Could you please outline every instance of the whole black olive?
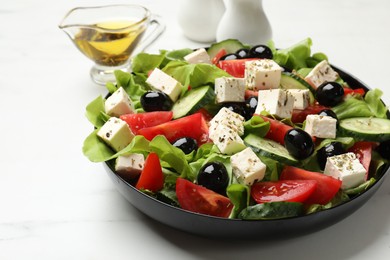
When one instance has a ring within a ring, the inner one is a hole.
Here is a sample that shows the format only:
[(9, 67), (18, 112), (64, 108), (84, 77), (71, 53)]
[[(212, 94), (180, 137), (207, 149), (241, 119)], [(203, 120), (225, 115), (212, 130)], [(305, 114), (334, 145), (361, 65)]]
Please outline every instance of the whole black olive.
[(141, 96), (140, 100), (142, 108), (147, 112), (156, 111), (170, 111), (173, 105), (173, 102), (168, 95), (163, 92), (159, 91), (147, 91), (146, 93)]
[(237, 50), (235, 54), (240, 58), (247, 58), (249, 51), (249, 49), (246, 49), (245, 48)]
[(224, 103), (223, 106), (236, 113), (241, 115), (242, 116), (247, 120), (248, 115), (246, 109), (246, 103), (242, 102), (243, 103), (236, 102), (238, 103), (232, 103), (228, 102), (230, 103)]
[(264, 45), (257, 45), (255, 46), (254, 46), (250, 49), (248, 54), (247, 56), (251, 58), (256, 58), (271, 59), (273, 58), (273, 54), (271, 49), (268, 46)]
[(245, 100), (246, 106), (246, 118), (244, 119), (248, 120), (252, 117), (255, 112), (258, 102), (258, 98), (256, 96), (252, 96)]
[(293, 156), (298, 159), (304, 159), (308, 157), (313, 154), (314, 150), (314, 144), (312, 138), (308, 133), (303, 130), (298, 128), (295, 128), (290, 130), (286, 133), (284, 138), (285, 146), (289, 153)]
[(340, 103), (343, 99), (344, 95), (344, 90), (342, 86), (339, 83), (335, 82), (325, 82), (318, 87), (316, 91), (316, 100), (322, 105), (331, 107), (335, 106)]
[(240, 58), (237, 54), (231, 53), (232, 54), (227, 54), (221, 57), (220, 60), (235, 60)]
[(209, 189), (221, 194), (224, 194), (226, 189), (228, 185), (229, 179), (228, 174), (226, 168), (223, 163), (217, 162), (209, 162), (204, 165), (200, 170), (197, 177), (197, 183)]
[(198, 147), (197, 142), (196, 140), (190, 137), (183, 137), (174, 141), (172, 145), (180, 149), (186, 154), (188, 154), (195, 150), (197, 150)]
[(342, 143), (338, 142), (331, 142), (323, 147), (317, 151), (317, 160), (319, 165), (322, 170), (324, 169), (326, 164), (327, 158), (336, 155), (338, 155), (346, 153), (346, 151), (343, 146)]

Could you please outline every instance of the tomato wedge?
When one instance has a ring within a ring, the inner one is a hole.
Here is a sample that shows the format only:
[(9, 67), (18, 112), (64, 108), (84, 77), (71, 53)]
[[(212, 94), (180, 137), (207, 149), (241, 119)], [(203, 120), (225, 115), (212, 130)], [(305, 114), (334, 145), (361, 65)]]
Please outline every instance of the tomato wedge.
[(285, 135), (289, 130), (293, 129), (293, 127), (285, 124), (277, 120), (269, 118), (265, 116), (261, 116), (264, 120), (270, 123), (270, 128), (266, 136), (265, 137), (272, 140), (284, 145), (284, 139)]
[(371, 160), (373, 147), (377, 144), (373, 142), (362, 141), (358, 141), (347, 151), (355, 153), (356, 156), (367, 171), (366, 178), (367, 180), (368, 176), (369, 168)]
[(247, 58), (247, 59), (227, 60), (223, 60), (218, 62), (217, 66), (221, 69), (225, 71), (234, 77), (243, 78), (244, 78), (245, 74), (245, 62), (247, 61), (256, 60), (259, 58)]
[(222, 57), (227, 54), (227, 53), (225, 49), (221, 49), (212, 59), (212, 64), (217, 65), (215, 64), (219, 64), (218, 63), (221, 58)]
[(122, 115), (121, 114), (120, 119), (124, 120), (127, 123), (134, 134), (138, 134), (138, 131), (143, 128), (155, 126), (172, 120), (173, 115), (173, 111), (155, 111), (153, 112), (147, 112), (143, 113), (129, 114)]
[(155, 153), (150, 153), (146, 158), (144, 167), (136, 184), (136, 188), (140, 190), (149, 190), (155, 192), (160, 190), (163, 188), (164, 180), (164, 176), (163, 174), (161, 165), (157, 154)]
[(230, 199), (215, 192), (199, 185), (193, 183), (187, 180), (182, 178), (178, 178), (176, 182), (176, 193), (180, 206), (184, 209), (193, 212), (209, 215), (213, 216), (226, 218), (230, 215), (233, 205), (230, 200)]
[(258, 182), (252, 185), (251, 190), (251, 195), (254, 200), (258, 203), (273, 202), (279, 201), (298, 202), (304, 202), (315, 190), (318, 183), (314, 180), (278, 180), (280, 181)]
[(366, 95), (365, 94), (365, 90), (362, 88), (353, 89), (349, 88), (344, 88), (344, 96), (346, 96), (350, 94), (358, 94), (362, 96)]
[(302, 110), (294, 109), (292, 114), (291, 121), (294, 123), (303, 123), (306, 119), (307, 115), (313, 114), (317, 114), (321, 111), (325, 109), (329, 109), (329, 107), (324, 106), (317, 104), (309, 106), (306, 109)]
[(317, 172), (313, 172), (291, 166), (285, 166), (281, 173), (280, 180), (313, 180), (317, 181), (317, 185), (314, 192), (311, 195), (305, 202), (309, 204), (327, 204), (336, 194), (339, 190), (341, 186), (342, 182), (339, 180), (321, 173)]
[(143, 135), (146, 139), (151, 140), (158, 135), (164, 135), (170, 143), (180, 138), (185, 137), (190, 137), (196, 139), (199, 145), (207, 142), (208, 138), (208, 131), (207, 124), (204, 119), (201, 113), (196, 113), (191, 115), (171, 121), (165, 123), (150, 127), (144, 128), (139, 130), (138, 134)]

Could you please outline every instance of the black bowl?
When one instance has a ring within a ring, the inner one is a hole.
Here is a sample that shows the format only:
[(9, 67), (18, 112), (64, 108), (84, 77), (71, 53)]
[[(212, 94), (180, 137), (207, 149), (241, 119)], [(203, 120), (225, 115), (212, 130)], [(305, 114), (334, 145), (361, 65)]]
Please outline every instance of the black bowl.
[[(390, 171), (389, 167), (384, 169), (383, 173), (376, 183), (363, 193), (355, 197), (347, 202), (332, 208), (308, 215), (291, 218), (271, 220), (259, 220), (255, 221), (234, 219), (228, 219), (215, 217), (191, 212), (166, 204), (141, 192), (120, 177), (112, 170), (112, 166), (108, 163), (103, 163), (108, 174), (118, 191), (136, 208), (148, 216), (162, 223), (177, 229), (191, 233), (212, 238), (257, 239), (265, 238), (270, 239), (286, 238), (305, 234), (317, 231), (334, 224), (352, 214), (371, 198), (379, 188)], [(336, 67), (334, 68), (347, 83), (354, 88), (363, 88), (367, 91), (369, 89), (365, 84), (355, 77), (348, 73)]]

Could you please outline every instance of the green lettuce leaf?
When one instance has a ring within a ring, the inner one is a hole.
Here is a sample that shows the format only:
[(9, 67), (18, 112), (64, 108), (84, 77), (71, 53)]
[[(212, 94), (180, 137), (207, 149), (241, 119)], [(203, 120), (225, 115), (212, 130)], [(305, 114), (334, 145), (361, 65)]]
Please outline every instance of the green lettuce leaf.
[(170, 144), (168, 140), (162, 135), (158, 135), (150, 142), (149, 147), (151, 151), (157, 153), (158, 157), (163, 161), (169, 164), (169, 166), (176, 170), (180, 177), (185, 178), (192, 181), (195, 180), (196, 175), (193, 172), (186, 159), (186, 156), (182, 150)]
[(86, 112), (85, 114), (88, 120), (92, 123), (94, 127), (98, 128), (102, 126), (106, 121), (104, 116), (102, 114), (105, 110), (104, 104), (104, 100), (102, 96), (98, 96), (98, 97), (88, 104), (86, 108)]
[(228, 186), (226, 191), (228, 196), (232, 203), (233, 203), (234, 207), (231, 213), (230, 218), (237, 218), (237, 217), (242, 210), (249, 206), (250, 198), (250, 190), (248, 186), (236, 183)]
[(370, 109), (365, 101), (359, 96), (349, 96), (342, 102), (338, 105), (333, 107), (332, 109), (336, 114), (339, 120), (355, 117), (369, 117), (373, 115)]
[(159, 69), (161, 64), (162, 65), (165, 59), (165, 54), (155, 54), (139, 53), (139, 54), (135, 56), (132, 60), (132, 71), (136, 73), (141, 73), (146, 74), (150, 71), (157, 67)]
[(260, 137), (264, 137), (268, 132), (270, 128), (270, 123), (264, 120), (259, 116), (253, 116), (252, 118), (244, 123), (244, 127), (245, 131), (244, 131), (246, 135), (251, 133)]
[(369, 91), (365, 95), (364, 99), (372, 113), (373, 113), (373, 116), (380, 118), (387, 118), (387, 108), (381, 100), (381, 96), (384, 95), (382, 91), (378, 89), (373, 89)]

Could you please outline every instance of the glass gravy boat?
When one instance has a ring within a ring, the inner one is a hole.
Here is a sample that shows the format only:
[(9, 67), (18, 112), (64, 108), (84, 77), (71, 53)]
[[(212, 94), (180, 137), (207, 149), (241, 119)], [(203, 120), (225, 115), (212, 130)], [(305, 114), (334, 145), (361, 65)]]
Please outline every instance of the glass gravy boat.
[(66, 32), (75, 45), (81, 52), (95, 63), (90, 72), (93, 81), (100, 85), (104, 85), (108, 82), (115, 82), (114, 70), (121, 70), (128, 71), (130, 66), (130, 57), (134, 54), (142, 51), (161, 35), (165, 28), (165, 26), (159, 18), (151, 13), (147, 8), (137, 5), (108, 5), (106, 6), (84, 7), (78, 7), (73, 9), (68, 12), (59, 25), (59, 28)]

